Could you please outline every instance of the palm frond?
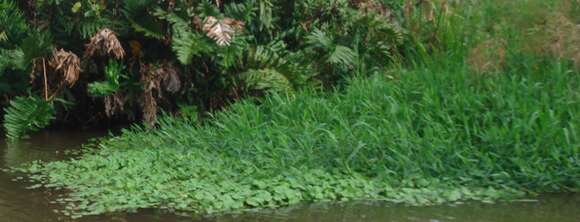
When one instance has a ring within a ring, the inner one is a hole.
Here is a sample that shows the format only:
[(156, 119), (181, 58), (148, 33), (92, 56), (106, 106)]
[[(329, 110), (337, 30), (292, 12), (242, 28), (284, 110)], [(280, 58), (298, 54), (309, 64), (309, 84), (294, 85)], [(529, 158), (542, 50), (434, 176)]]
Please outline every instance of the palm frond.
[(204, 39), (202, 35), (194, 32), (181, 30), (183, 31), (176, 30), (173, 37), (172, 46), (173, 51), (176, 53), (178, 59), (182, 64), (187, 65), (191, 64), (194, 57), (200, 55), (204, 52), (210, 51), (210, 47)]
[(333, 37), (329, 36), (321, 30), (314, 30), (307, 38), (307, 42), (310, 48), (315, 49), (322, 51), (323, 57), (327, 63), (334, 65), (338, 65), (346, 67), (352, 67), (356, 61), (357, 55), (355, 51), (350, 48), (336, 43)]
[(151, 7), (155, 1), (151, 0), (127, 0), (123, 2), (123, 12), (129, 23), (132, 28), (137, 32), (143, 33), (145, 36), (160, 39), (164, 38), (164, 33), (162, 28), (162, 24), (153, 16), (149, 13), (147, 9)]
[(356, 61), (357, 55), (353, 50), (347, 47), (339, 45), (335, 46), (333, 51), (328, 55), (327, 62), (331, 64), (352, 67)]
[(20, 9), (16, 5), (15, 1), (5, 0), (0, 0), (0, 46), (7, 45), (16, 45), (26, 36), (26, 32), (29, 32), (29, 27)]
[(192, 61), (195, 56), (199, 56), (203, 53), (212, 50), (208, 43), (200, 33), (195, 32), (187, 21), (178, 15), (174, 13), (169, 13), (158, 8), (155, 14), (156, 16), (169, 22), (172, 26), (172, 30), (173, 34), (172, 39), (171, 46), (181, 64), (185, 65), (189, 65)]
[(0, 74), (2, 74), (6, 69), (10, 68), (12, 69), (23, 70), (26, 68), (26, 64), (24, 61), (24, 51), (23, 53), (21, 49), (5, 50), (7, 49), (0, 49)]
[(275, 92), (289, 92), (293, 91), (292, 85), (287, 77), (275, 70), (271, 69), (265, 69), (253, 70), (253, 69), (245, 72), (240, 75), (245, 84), (246, 90), (252, 91)]
[(39, 130), (49, 125), (52, 119), (54, 119), (55, 111), (53, 105), (49, 102), (45, 101), (40, 98), (32, 96), (27, 97), (17, 97), (11, 101), (9, 106), (5, 108), (4, 121), (4, 127), (6, 131), (6, 136), (13, 141), (17, 140), (28, 134)]

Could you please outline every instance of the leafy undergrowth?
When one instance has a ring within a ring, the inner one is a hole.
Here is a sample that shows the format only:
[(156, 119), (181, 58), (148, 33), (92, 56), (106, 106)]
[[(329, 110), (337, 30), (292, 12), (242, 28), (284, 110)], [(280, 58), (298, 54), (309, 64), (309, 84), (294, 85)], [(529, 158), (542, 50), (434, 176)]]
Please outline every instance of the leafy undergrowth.
[(580, 103), (580, 74), (568, 71), (560, 62), (535, 65), (515, 65), (503, 73), (491, 75), (470, 75), (465, 66), (433, 65), (426, 69), (400, 70), (398, 75), (352, 80), (344, 92), (327, 95), (305, 92), (290, 96), (274, 95), (256, 105), (250, 101), (235, 104), (226, 112), (216, 114), (213, 119), (201, 125), (184, 119), (163, 118), (159, 129), (151, 130), (134, 127), (121, 135), (100, 143), (99, 148), (73, 160), (34, 164), (23, 170), (47, 188), (66, 188), (70, 193), (60, 200), (67, 206), (64, 212), (74, 217), (143, 208), (155, 208), (202, 213), (226, 212), (251, 208), (279, 207), (300, 202), (337, 201), (360, 199), (380, 200), (417, 205), (424, 205), (471, 200), (491, 201), (539, 192), (578, 191), (580, 187), (580, 139), (578, 133)]

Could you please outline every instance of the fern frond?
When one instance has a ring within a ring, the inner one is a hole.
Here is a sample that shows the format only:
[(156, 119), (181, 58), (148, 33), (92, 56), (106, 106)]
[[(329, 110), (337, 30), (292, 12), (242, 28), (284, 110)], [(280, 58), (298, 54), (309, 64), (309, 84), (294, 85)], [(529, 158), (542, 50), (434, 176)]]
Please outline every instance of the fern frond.
[(26, 65), (27, 65), (24, 61), (24, 54), (21, 49), (16, 49), (10, 50), (0, 49), (0, 76), (6, 69), (10, 68), (19, 70), (23, 70), (26, 69)]
[(356, 61), (357, 55), (355, 51), (348, 47), (341, 45), (335, 43), (333, 37), (327, 35), (323, 32), (319, 30), (314, 30), (307, 38), (307, 42), (310, 48), (316, 49), (320, 49), (324, 55), (323, 56), (327, 63), (334, 65), (339, 65), (347, 67), (352, 67)]
[(187, 65), (191, 64), (192, 60), (195, 56), (200, 56), (203, 52), (207, 52), (211, 50), (208, 43), (204, 39), (202, 35), (189, 31), (185, 31), (177, 31), (177, 33), (174, 33), (172, 44), (172, 49), (176, 54), (178, 59), (182, 64)]
[(49, 125), (52, 119), (54, 119), (55, 111), (52, 104), (37, 97), (31, 96), (29, 97), (17, 97), (11, 101), (9, 106), (5, 108), (4, 121), (4, 127), (6, 131), (6, 136), (13, 141), (17, 140), (30, 133), (35, 132)]
[(279, 40), (277, 41), (273, 41), (265, 45), (259, 45), (249, 50), (248, 54), (246, 58), (245, 65), (249, 68), (257, 68), (276, 67), (288, 63), (284, 57), (287, 53), (286, 45), (283, 41)]
[(318, 29), (315, 29), (306, 37), (307, 43), (310, 47), (315, 47), (322, 48), (328, 51), (334, 46), (334, 39), (322, 31)]
[(192, 60), (195, 56), (199, 56), (203, 53), (211, 51), (211, 48), (209, 44), (202, 35), (194, 31), (190, 25), (185, 19), (174, 13), (169, 13), (164, 10), (157, 8), (155, 14), (158, 18), (163, 19), (169, 22), (172, 26), (172, 30), (173, 34), (172, 39), (171, 46), (181, 64), (186, 65), (191, 64)]
[(331, 64), (338, 65), (346, 66), (347, 67), (351, 67), (355, 64), (357, 56), (356, 52), (355, 52), (351, 49), (347, 47), (339, 45), (337, 45), (334, 49), (329, 55), (327, 59), (327, 62)]
[(29, 32), (29, 27), (22, 13), (15, 3), (17, 1), (4, 0), (0, 0), (0, 46), (12, 44), (12, 45), (16, 45), (26, 36), (26, 32)]
[(157, 19), (148, 12), (147, 8), (153, 5), (156, 2), (152, 0), (127, 0), (123, 1), (123, 10), (124, 14), (133, 30), (143, 33), (145, 36), (154, 38), (158, 39), (162, 39), (164, 36), (162, 25)]
[(31, 63), (33, 59), (46, 56), (52, 54), (52, 38), (50, 34), (46, 32), (35, 30), (26, 38), (22, 41), (21, 48), (24, 55), (23, 58), (23, 62), (27, 64)]
[(265, 69), (253, 70), (253, 69), (245, 72), (240, 75), (245, 84), (246, 90), (253, 91), (276, 92), (289, 92), (293, 91), (292, 85), (287, 77), (275, 70), (271, 69)]

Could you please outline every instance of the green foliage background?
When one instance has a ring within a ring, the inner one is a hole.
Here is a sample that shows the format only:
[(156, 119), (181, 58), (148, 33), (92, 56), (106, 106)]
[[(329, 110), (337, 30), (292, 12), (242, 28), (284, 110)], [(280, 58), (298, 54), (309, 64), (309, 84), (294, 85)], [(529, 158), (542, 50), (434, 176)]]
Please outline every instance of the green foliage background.
[[(125, 0), (59, 0), (25, 1), (1, 0), (0, 5), (0, 56), (0, 94), (4, 97), (1, 105), (6, 106), (14, 96), (42, 95), (49, 91), (48, 100), (59, 98), (75, 104), (71, 109), (57, 108), (57, 122), (73, 124), (79, 121), (89, 125), (96, 124), (104, 119), (129, 120), (140, 119), (145, 115), (155, 115), (162, 110), (175, 112), (181, 104), (194, 105), (202, 113), (222, 108), (232, 102), (248, 96), (263, 95), (269, 91), (288, 92), (305, 87), (329, 88), (339, 85), (349, 76), (380, 72), (399, 57), (398, 49), (404, 40), (402, 28), (388, 16), (400, 16), (393, 10), (393, 15), (381, 13), (380, 9), (389, 9), (399, 1), (366, 1), (376, 3), (376, 9), (362, 10), (357, 1), (339, 0), (328, 1), (324, 0), (294, 1), (284, 0), (215, 1), (203, 0), (189, 1)], [(89, 40), (105, 27), (113, 31), (128, 55), (119, 61), (125, 76), (114, 83), (106, 67), (109, 56), (89, 56), (84, 52)], [(82, 59), (80, 79), (73, 87), (59, 87), (58, 72), (42, 70), (43, 61), (50, 59), (52, 50), (62, 48), (75, 54)], [(171, 78), (182, 86), (177, 90), (167, 90), (166, 80), (162, 82), (152, 99), (143, 99), (145, 83), (142, 77), (146, 67), (163, 67), (169, 63), (179, 73)], [(243, 29), (236, 32), (228, 46), (219, 46), (201, 27), (208, 18), (230, 19), (244, 23)], [(118, 104), (107, 103), (106, 96), (114, 96)], [(114, 104), (117, 111), (109, 115)], [(43, 82), (47, 74), (48, 84)]]

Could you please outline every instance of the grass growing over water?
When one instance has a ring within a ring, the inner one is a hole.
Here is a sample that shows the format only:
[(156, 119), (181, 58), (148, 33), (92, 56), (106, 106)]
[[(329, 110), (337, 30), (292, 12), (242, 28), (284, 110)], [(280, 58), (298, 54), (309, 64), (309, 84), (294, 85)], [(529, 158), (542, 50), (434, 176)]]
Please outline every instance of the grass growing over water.
[(25, 170), (47, 187), (66, 188), (72, 192), (61, 201), (68, 203), (65, 212), (77, 216), (143, 208), (160, 208), (207, 213), (253, 208), (276, 207), (302, 202), (368, 199), (420, 205), (470, 200), (490, 201), (529, 193), (556, 191), (577, 191), (580, 187), (580, 140), (578, 129), (580, 122), (580, 75), (560, 63), (525, 62), (508, 67), (506, 72), (493, 75), (474, 75), (463, 65), (452, 65), (441, 62), (366, 79), (353, 79), (344, 92), (327, 95), (305, 92), (290, 96), (273, 96), (262, 101), (257, 105), (250, 101), (235, 104), (226, 112), (219, 113), (203, 125), (182, 119), (164, 118), (159, 129), (148, 130), (135, 127), (99, 144), (99, 149), (83, 155), (80, 159), (33, 165)]

